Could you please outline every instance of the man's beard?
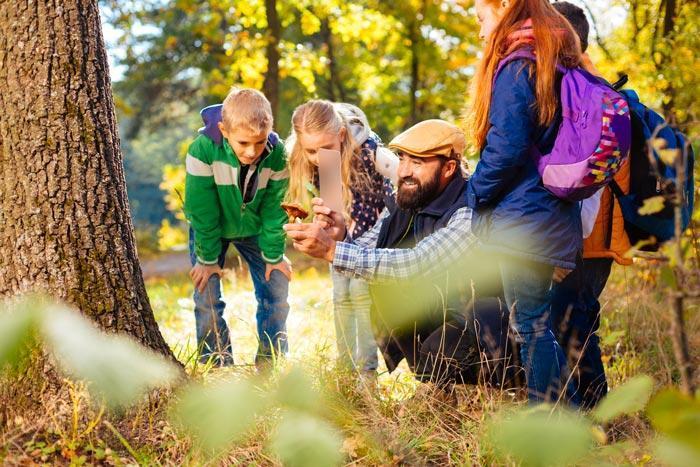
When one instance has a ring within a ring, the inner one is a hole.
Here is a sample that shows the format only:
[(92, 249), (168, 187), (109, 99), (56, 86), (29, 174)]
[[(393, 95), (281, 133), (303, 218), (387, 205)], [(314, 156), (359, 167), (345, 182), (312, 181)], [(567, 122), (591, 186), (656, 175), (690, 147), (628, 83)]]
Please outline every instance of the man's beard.
[[(422, 185), (417, 179), (410, 177), (406, 177), (399, 180), (398, 189), (396, 200), (399, 207), (404, 210), (415, 210), (426, 206), (439, 195), (440, 172), (438, 169), (432, 179)], [(411, 182), (416, 183), (409, 188), (406, 186), (406, 182)]]

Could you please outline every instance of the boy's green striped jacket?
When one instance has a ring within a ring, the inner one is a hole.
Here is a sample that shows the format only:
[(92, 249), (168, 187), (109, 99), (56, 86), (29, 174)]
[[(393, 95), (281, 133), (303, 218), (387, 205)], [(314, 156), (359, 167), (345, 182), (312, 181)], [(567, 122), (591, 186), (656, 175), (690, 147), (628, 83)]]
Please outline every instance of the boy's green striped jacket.
[(256, 170), (257, 178), (254, 196), (250, 202), (244, 203), (239, 180), (240, 162), (225, 138), (221, 138), (218, 145), (207, 133), (199, 135), (189, 147), (186, 162), (185, 214), (194, 232), (195, 251), (198, 263), (215, 265), (221, 252), (221, 240), (257, 236), (258, 244), (265, 262), (275, 264), (283, 260), (285, 245), (285, 233), (282, 227), (289, 219), (281, 206), (288, 187), (288, 174), (284, 145), (274, 132), (270, 134), (265, 151), (255, 166), (251, 165), (249, 170)]

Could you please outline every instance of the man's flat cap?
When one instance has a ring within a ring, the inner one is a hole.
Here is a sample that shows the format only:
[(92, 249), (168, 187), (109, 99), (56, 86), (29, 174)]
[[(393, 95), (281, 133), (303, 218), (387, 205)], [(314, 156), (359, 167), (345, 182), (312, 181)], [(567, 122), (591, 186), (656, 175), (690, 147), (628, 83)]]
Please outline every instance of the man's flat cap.
[(465, 136), (460, 128), (443, 120), (431, 119), (419, 123), (406, 130), (397, 136), (389, 143), (388, 147), (393, 150), (417, 157), (431, 157), (440, 156), (450, 158), (462, 158), (466, 144)]

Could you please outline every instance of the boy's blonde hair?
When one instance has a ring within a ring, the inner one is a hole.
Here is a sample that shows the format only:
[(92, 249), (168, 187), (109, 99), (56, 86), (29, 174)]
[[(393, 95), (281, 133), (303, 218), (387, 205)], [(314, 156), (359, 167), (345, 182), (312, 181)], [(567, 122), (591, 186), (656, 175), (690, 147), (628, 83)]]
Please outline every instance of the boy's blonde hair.
[(273, 126), (273, 117), (270, 103), (264, 94), (254, 89), (233, 87), (223, 102), (222, 115), (222, 121), (224, 126), (227, 131), (234, 131), (241, 128), (250, 130), (254, 132), (262, 132), (271, 133)]

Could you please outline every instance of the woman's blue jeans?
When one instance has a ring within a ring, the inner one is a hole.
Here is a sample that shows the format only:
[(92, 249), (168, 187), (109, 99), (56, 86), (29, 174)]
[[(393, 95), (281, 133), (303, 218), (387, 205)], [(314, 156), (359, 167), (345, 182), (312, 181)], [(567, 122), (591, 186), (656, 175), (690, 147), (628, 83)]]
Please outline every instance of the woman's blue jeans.
[(551, 291), (553, 267), (542, 263), (510, 258), (500, 262), (505, 299), (511, 314), (511, 325), (515, 332), (516, 338), (521, 344), (521, 361), (526, 370), (529, 401), (533, 403), (547, 401), (554, 402), (558, 400), (563, 384), (562, 378), (568, 374), (565, 356), (554, 335), (551, 317)]

